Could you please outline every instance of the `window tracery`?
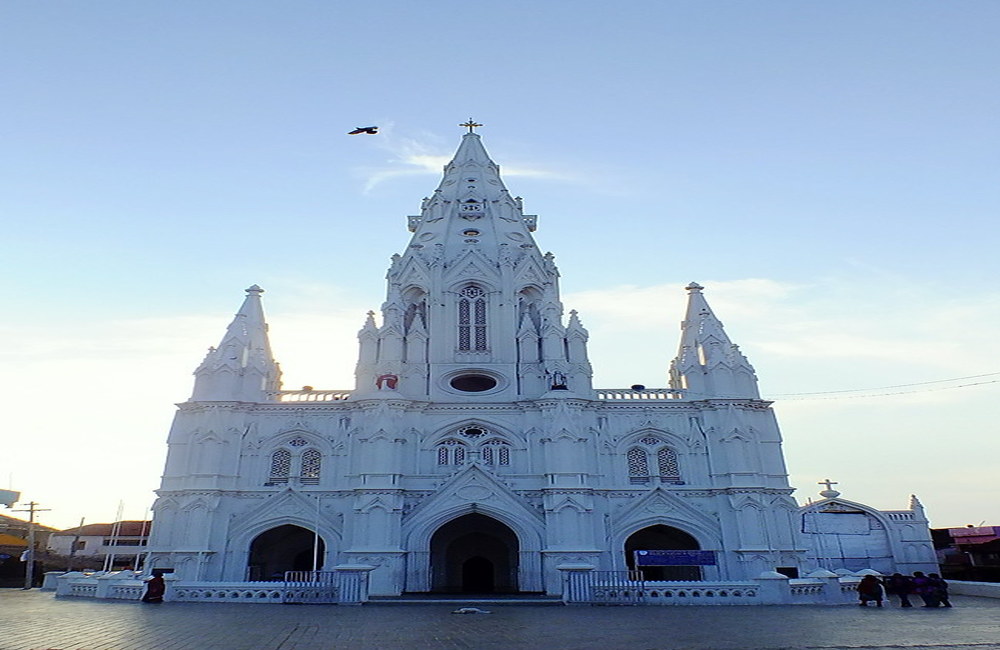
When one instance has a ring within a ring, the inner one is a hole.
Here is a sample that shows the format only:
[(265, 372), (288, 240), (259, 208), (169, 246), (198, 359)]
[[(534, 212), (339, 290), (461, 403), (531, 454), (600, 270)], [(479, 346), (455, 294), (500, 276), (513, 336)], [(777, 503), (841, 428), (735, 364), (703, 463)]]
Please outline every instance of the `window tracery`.
[(288, 483), (291, 464), (291, 452), (286, 449), (279, 449), (272, 454), (271, 459), (269, 477), (269, 483), (273, 484), (284, 483)]
[[(662, 483), (682, 483), (678, 453), (663, 440), (655, 436), (645, 436), (637, 441), (637, 444), (626, 451), (626, 462), (630, 483), (637, 484), (647, 484), (653, 480), (658, 480)], [(655, 474), (651, 474), (650, 466), (655, 467)]]
[(477, 451), (479, 461), (484, 465), (498, 467), (511, 465), (511, 444), (480, 425), (473, 424), (457, 429), (454, 434), (463, 438), (449, 437), (436, 445), (436, 461), (438, 466), (456, 466), (465, 464), (470, 457), (473, 450)]
[(484, 351), (488, 350), (487, 341), (487, 308), (486, 295), (482, 288), (471, 284), (460, 291), (457, 307), (458, 311), (458, 350), (463, 351)]
[(464, 464), (466, 455), (466, 445), (462, 441), (454, 439), (448, 439), (438, 445), (438, 465), (460, 465)]
[(484, 465), (507, 466), (510, 464), (510, 445), (505, 441), (495, 438), (483, 442), (481, 449), (481, 457)]
[(318, 484), (320, 478), (322, 455), (318, 450), (311, 448), (305, 450), (302, 455), (300, 480), (302, 484)]
[[(281, 447), (275, 450), (270, 456), (266, 485), (280, 485), (287, 484), (294, 479), (303, 485), (317, 485), (321, 479), (322, 459), (322, 452), (314, 447), (309, 447), (300, 451), (301, 447), (310, 444), (305, 439), (298, 437), (287, 442), (287, 447)], [(291, 475), (293, 465), (298, 471), (298, 475)]]

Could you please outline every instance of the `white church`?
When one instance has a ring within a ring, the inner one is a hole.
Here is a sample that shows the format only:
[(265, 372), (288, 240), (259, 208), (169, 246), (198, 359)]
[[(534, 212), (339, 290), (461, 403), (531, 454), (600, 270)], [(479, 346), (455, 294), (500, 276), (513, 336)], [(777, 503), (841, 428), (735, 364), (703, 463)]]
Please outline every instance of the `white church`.
[(556, 264), (535, 244), (536, 216), (523, 213), (521, 198), (510, 195), (471, 122), (437, 189), (408, 220), (410, 243), (391, 260), (381, 314), (369, 313), (360, 333), (354, 390), (282, 390), (280, 367), (272, 356), (259, 286), (252, 286), (224, 337), (197, 368), (193, 395), (180, 406), (171, 430), (166, 464), (154, 511), (148, 566), (172, 571), (179, 581), (262, 581), (280, 579), (286, 571), (368, 566), (372, 595), (415, 593), (561, 593), (563, 570), (636, 571), (650, 581), (745, 580), (771, 571), (794, 577), (818, 570), (935, 571), (936, 566), (926, 518), (915, 497), (906, 510), (881, 511), (842, 498), (828, 483), (821, 499), (801, 507), (791, 494), (772, 402), (761, 399), (754, 369), (724, 330), (699, 285), (691, 283), (676, 356), (665, 368), (667, 388), (594, 388), (587, 333), (576, 311), (564, 312)]

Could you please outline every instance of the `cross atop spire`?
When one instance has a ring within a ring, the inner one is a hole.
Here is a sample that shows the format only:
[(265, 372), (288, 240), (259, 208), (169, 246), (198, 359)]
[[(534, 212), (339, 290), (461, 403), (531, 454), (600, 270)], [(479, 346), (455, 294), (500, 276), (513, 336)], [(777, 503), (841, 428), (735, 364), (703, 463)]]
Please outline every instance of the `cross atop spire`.
[(834, 498), (840, 495), (840, 491), (834, 490), (832, 486), (840, 483), (834, 482), (829, 479), (825, 479), (824, 481), (819, 481), (817, 484), (826, 486), (826, 489), (820, 492), (820, 495), (826, 498)]
[(459, 124), (459, 126), (466, 127), (469, 129), (469, 133), (474, 133), (474, 129), (478, 127), (482, 127), (484, 124), (477, 123), (470, 117), (466, 123)]

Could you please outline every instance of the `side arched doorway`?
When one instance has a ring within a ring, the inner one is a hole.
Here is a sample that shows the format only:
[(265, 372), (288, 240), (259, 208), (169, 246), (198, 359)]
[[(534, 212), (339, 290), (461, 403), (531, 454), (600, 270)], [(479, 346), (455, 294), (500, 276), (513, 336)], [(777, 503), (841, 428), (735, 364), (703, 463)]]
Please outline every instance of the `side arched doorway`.
[[(654, 525), (637, 531), (628, 537), (625, 543), (626, 564), (630, 570), (635, 569), (634, 552), (638, 550), (699, 550), (700, 546), (695, 538), (682, 530), (664, 525)], [(697, 581), (702, 579), (701, 568), (697, 566), (657, 566), (653, 567), (639, 567), (644, 579), (656, 581)]]
[(518, 559), (519, 543), (516, 535), (508, 526), (486, 515), (475, 513), (459, 517), (441, 526), (430, 540), (431, 589), (436, 592), (453, 593), (509, 593), (518, 591)]
[(285, 524), (268, 530), (260, 534), (251, 542), (248, 563), (248, 579), (252, 581), (265, 580), (283, 580), (285, 571), (298, 571), (313, 570), (314, 552), (317, 558), (317, 568), (322, 569), (325, 546), (323, 539), (317, 537), (313, 531), (295, 525)]

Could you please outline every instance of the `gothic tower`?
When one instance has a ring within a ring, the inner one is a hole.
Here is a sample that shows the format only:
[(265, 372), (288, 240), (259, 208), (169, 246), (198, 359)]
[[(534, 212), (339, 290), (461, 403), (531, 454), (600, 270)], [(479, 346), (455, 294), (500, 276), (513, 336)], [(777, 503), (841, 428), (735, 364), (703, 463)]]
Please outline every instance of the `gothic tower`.
[(409, 217), (410, 243), (402, 255), (393, 255), (380, 328), (369, 320), (361, 334), (355, 399), (368, 397), (373, 390), (390, 388), (409, 400), (507, 402), (537, 398), (553, 388), (591, 394), (591, 371), (586, 352), (586, 332), (575, 318), (564, 326), (556, 268), (551, 254), (542, 254), (533, 239), (537, 217), (523, 214), (521, 197), (512, 197), (501, 180), (498, 166), (489, 158), (476, 132), (466, 133), (453, 160), (444, 169), (444, 177), (432, 196), (423, 200), (420, 215)]

